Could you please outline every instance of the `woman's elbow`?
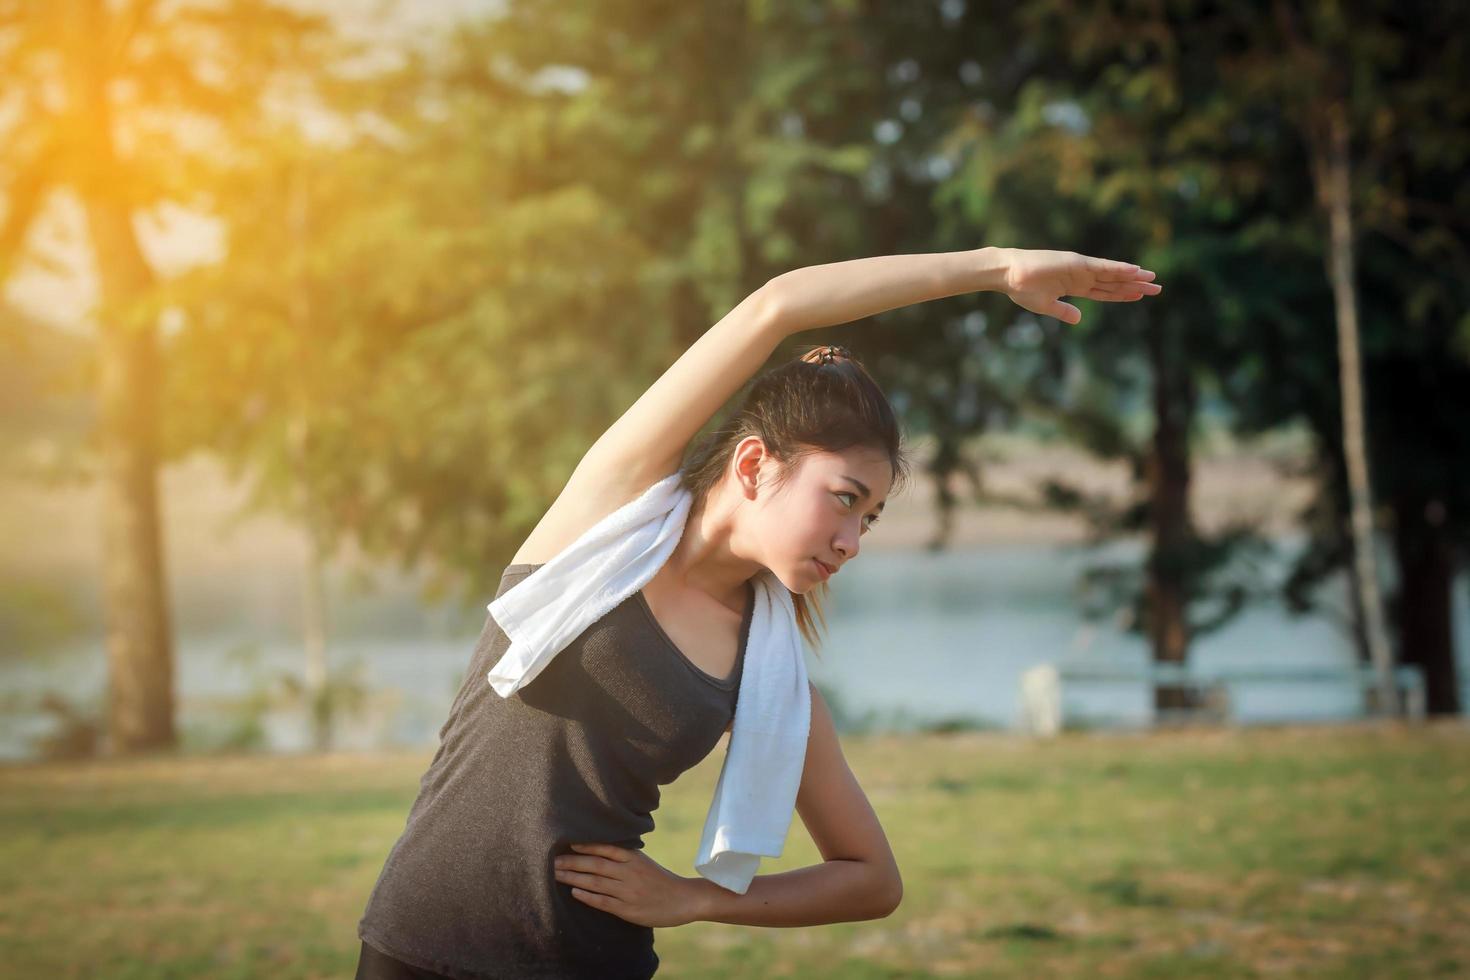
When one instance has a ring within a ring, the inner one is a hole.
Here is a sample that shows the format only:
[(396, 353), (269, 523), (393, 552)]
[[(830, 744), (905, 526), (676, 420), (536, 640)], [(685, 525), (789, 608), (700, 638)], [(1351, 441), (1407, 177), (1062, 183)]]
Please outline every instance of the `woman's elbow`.
[(901, 903), (903, 892), (902, 880), (896, 868), (884, 873), (881, 884), (875, 889), (874, 910), (872, 918), (884, 918), (894, 913)]
[(891, 892), (888, 897), (889, 901), (886, 906), (885, 917), (896, 911), (901, 903), (903, 895), (903, 887), (901, 878), (895, 872), (892, 883)]

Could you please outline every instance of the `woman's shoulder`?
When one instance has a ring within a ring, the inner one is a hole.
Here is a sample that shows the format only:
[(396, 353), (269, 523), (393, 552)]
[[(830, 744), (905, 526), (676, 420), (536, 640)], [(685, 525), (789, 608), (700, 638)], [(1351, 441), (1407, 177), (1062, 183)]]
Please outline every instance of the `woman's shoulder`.
[(497, 588), (494, 595), (498, 598), (522, 581), (544, 563), (518, 563), (514, 562), (504, 568)]

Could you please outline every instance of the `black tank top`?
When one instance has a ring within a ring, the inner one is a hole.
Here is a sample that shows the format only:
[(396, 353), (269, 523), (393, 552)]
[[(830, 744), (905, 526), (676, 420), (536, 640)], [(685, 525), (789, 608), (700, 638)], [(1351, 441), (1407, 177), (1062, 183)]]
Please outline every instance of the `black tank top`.
[[(659, 626), (641, 591), (633, 593), (559, 652), (534, 680), (507, 699), (490, 688), (486, 674), (511, 644), (492, 616), (487, 619), (402, 833), (389, 853), (358, 927), (359, 938), (398, 960), (463, 980), (508, 980), (512, 978), (647, 978), (658, 969), (652, 930), (587, 905), (554, 878), (553, 859), (575, 842), (600, 842), (641, 849), (663, 786), (708, 756), (733, 718), (753, 608), (753, 588), (748, 584), (737, 658), (731, 677), (719, 679), (691, 663)], [(532, 573), (541, 564), (511, 564), (504, 570), (497, 597)]]

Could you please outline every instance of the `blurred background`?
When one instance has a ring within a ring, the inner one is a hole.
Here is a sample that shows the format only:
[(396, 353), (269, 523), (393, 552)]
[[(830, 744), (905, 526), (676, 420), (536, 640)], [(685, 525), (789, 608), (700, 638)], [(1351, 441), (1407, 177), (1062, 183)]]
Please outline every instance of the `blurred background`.
[[(110, 975), (331, 975), (444, 720), (504, 566), (592, 442), (697, 337), (751, 291), (788, 269), (870, 255), (1004, 246), (1064, 249), (1140, 263), (1167, 286), (1160, 298), (1117, 306), (1083, 301), (1079, 326), (1031, 316), (994, 292), (955, 297), (792, 338), (774, 357), (826, 340), (851, 346), (901, 411), (919, 476), (864, 540), (864, 556), (833, 588), (826, 641), (807, 661), (871, 777), (886, 826), (905, 793), (881, 791), (919, 756), (957, 760), (919, 778), (945, 809), (984, 783), (989, 746), (1008, 745), (1013, 790), (1048, 759), (1085, 782), (1141, 752), (1160, 815), (1214, 753), (1236, 753), (1223, 786), (1274, 753), (1282, 793), (1319, 774), (1341, 793), (1283, 808), (1295, 820), (1339, 806), (1368, 822), (1399, 814), (1417, 841), (1350, 823), (1307, 883), (1423, 862), (1425, 886), (1310, 886), (1339, 904), (1303, 919), (1343, 930), (1321, 953), (1351, 973), (1378, 955), (1418, 976), (1466, 966), (1465, 947), (1425, 918), (1369, 942), (1362, 927), (1373, 907), (1466, 910), (1463, 712), (1470, 682), (1470, 17), (1459, 4), (1398, 3), (751, 0), (745, 3), (314, 0), (0, 0), (0, 749), (13, 827), (177, 829), (161, 812), (208, 813), (175, 792), (264, 794), (259, 778), (369, 807), (350, 852), (302, 860), (303, 881), (342, 871), (328, 925), (295, 945), (224, 938), (193, 960), (169, 936), (123, 944), (124, 925), (94, 908), (94, 950), (129, 948)], [(860, 951), (841, 975), (915, 976), (917, 957), (958, 955), (947, 975), (1073, 967), (1133, 946), (1066, 945), (1088, 931), (1029, 908), (970, 937), (991, 961), (915, 910), (982, 872), (950, 869), (907, 893), (908, 931)], [(1160, 828), (1142, 823), (1126, 833), (1137, 861), (1101, 857), (1086, 900), (1157, 918), (1185, 893), (1139, 877)], [(1168, 951), (1186, 972), (1308, 969), (1288, 951), (1252, 960), (1214, 933)], [(1303, 852), (1299, 838), (1276, 835), (1249, 860), (1276, 867)], [(79, 909), (89, 900), (59, 884), (26, 908)], [(1353, 789), (1310, 767), (1334, 760), (1373, 778)], [(5, 943), (64, 975), (27, 937), (24, 914)], [(755, 975), (680, 940), (715, 975)], [(153, 787), (107, 812), (101, 787)], [(15, 884), (37, 867), (12, 848), (3, 870)], [(258, 855), (265, 812), (233, 845)], [(194, 873), (158, 885), (185, 907)], [(775, 937), (759, 949), (805, 949), (826, 970), (831, 955)], [(797, 968), (771, 952), (764, 976)], [(748, 932), (701, 923), (697, 937)]]

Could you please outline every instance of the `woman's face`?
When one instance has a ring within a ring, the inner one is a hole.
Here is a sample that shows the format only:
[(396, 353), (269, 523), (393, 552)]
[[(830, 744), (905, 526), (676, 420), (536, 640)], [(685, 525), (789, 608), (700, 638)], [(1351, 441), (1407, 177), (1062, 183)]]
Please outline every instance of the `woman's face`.
[(856, 447), (837, 453), (821, 451), (798, 458), (787, 481), (782, 486), (766, 485), (769, 477), (762, 472), (755, 501), (753, 538), (760, 543), (761, 561), (790, 591), (804, 595), (825, 579), (820, 561), (834, 573), (858, 555), (860, 539), (882, 510), (891, 489), (894, 473), (886, 455), (880, 450)]

